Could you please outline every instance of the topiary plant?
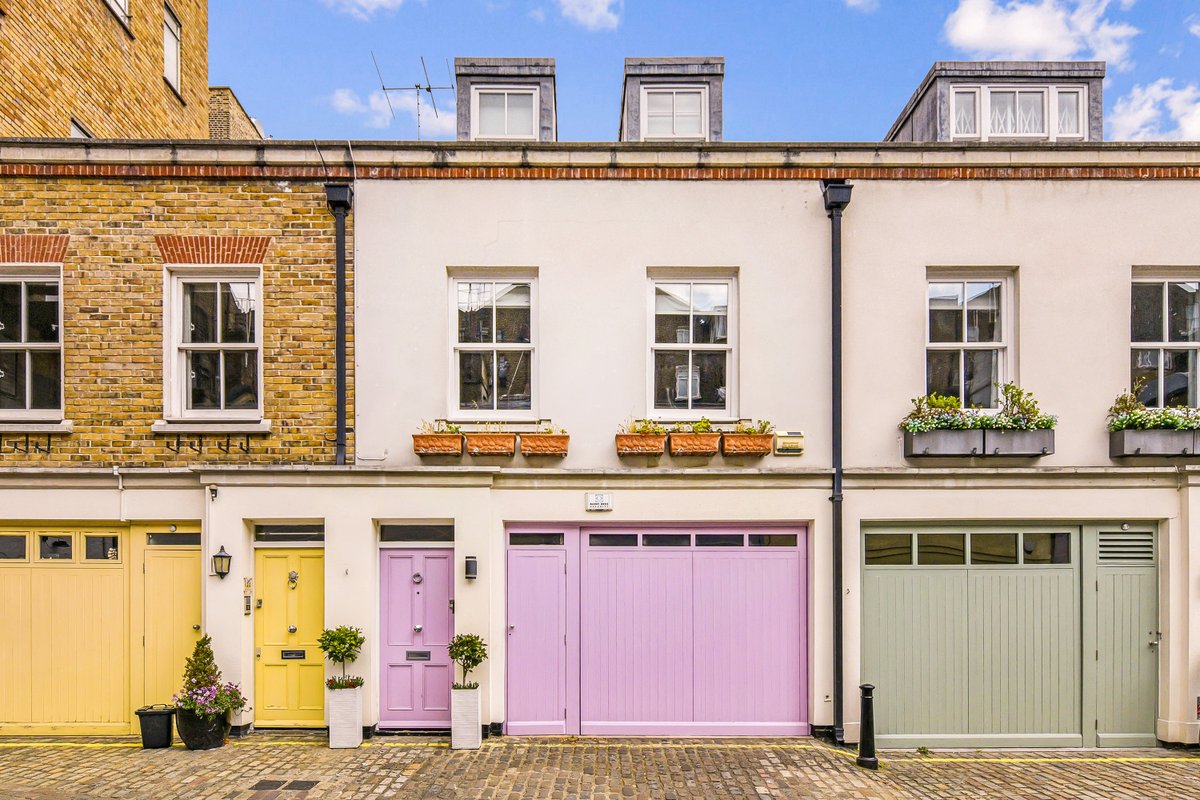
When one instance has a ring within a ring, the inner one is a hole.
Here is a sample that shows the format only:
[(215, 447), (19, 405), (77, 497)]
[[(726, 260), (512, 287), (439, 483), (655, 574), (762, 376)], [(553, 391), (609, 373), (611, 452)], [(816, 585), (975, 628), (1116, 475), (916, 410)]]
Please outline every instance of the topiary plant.
[(458, 664), (462, 671), (462, 682), (453, 684), (453, 689), (478, 689), (478, 682), (468, 682), (469, 672), (477, 667), (487, 659), (487, 647), (482, 637), (476, 634), (457, 634), (450, 641), (448, 650), (450, 658)]
[(357, 658), (365, 642), (365, 638), (360, 628), (342, 625), (334, 629), (324, 629), (318, 640), (318, 644), (329, 660), (342, 665), (342, 676), (327, 679), (327, 686), (332, 689), (353, 688), (363, 685), (364, 681), (359, 677), (346, 675), (346, 663), (353, 663)]

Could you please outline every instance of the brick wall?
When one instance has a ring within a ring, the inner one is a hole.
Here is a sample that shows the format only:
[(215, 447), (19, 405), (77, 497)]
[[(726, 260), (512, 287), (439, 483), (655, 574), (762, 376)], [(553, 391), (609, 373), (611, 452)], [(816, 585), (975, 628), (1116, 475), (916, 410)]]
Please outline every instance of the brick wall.
[[(334, 222), (319, 181), (78, 178), (65, 177), (7, 177), (0, 181), (0, 257), (12, 260), (62, 260), (62, 283), (65, 416), (75, 424), (73, 433), (51, 436), (49, 454), (28, 447), (22, 434), (0, 432), (0, 467), (77, 465), (178, 466), (202, 463), (333, 463), (335, 422)], [(183, 435), (179, 454), (175, 434), (153, 434), (150, 426), (164, 414), (163, 335), (164, 258), (263, 263), (263, 415), (274, 422), (272, 433), (250, 437), (248, 454), (238, 447), (247, 441), (241, 437)], [(33, 436), (31, 442), (45, 446), (45, 437)], [(349, 419), (353, 419), (353, 396), (349, 398)], [(352, 373), (352, 342), (348, 358)]]
[(163, 0), (128, 0), (130, 17), (123, 21), (105, 0), (0, 0), (0, 59), (5, 77), (0, 82), (0, 136), (67, 137), (73, 116), (93, 135), (102, 138), (208, 138), (207, 38), (207, 0), (171, 0), (171, 6), (182, 25), (181, 82), (179, 95), (163, 78)]
[(230, 87), (209, 87), (209, 138), (217, 140), (258, 140), (264, 138)]

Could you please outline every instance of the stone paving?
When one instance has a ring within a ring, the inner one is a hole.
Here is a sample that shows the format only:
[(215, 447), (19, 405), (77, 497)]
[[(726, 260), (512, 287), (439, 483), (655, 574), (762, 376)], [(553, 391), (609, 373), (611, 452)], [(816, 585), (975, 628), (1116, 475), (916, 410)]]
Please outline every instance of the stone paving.
[(0, 800), (57, 800), (202, 798), (228, 800), (332, 800), (390, 798), (574, 800), (732, 798), (844, 798), (855, 800), (926, 798), (1200, 798), (1200, 752), (1157, 750), (985, 751), (883, 752), (878, 774), (856, 768), (852, 754), (811, 739), (651, 739), (502, 738), (488, 740), (478, 752), (451, 752), (441, 738), (376, 737), (354, 752), (328, 750), (323, 733), (256, 733), (213, 752), (188, 752), (178, 745), (170, 750), (142, 751), (136, 739), (0, 739)]

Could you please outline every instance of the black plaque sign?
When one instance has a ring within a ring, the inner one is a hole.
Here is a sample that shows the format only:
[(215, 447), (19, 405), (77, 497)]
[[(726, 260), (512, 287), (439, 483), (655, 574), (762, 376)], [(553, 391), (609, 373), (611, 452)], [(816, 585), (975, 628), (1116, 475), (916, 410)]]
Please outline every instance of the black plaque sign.
[(306, 659), (306, 650), (281, 650), (281, 659), (286, 660), (302, 660)]
[(406, 660), (411, 661), (431, 661), (431, 651), (406, 651)]

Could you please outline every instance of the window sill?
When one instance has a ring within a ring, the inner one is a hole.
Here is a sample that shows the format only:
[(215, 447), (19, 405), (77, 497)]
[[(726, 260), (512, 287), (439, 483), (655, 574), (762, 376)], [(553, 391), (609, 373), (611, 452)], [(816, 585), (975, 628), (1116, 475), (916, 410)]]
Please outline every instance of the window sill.
[(186, 107), (187, 103), (181, 92), (165, 75), (163, 78), (164, 83), (168, 88), (177, 98), (181, 104)]
[(23, 433), (52, 434), (57, 433), (68, 434), (73, 432), (73, 423), (70, 419), (56, 422), (39, 422), (31, 421), (27, 422), (15, 421), (0, 422), (0, 433), (11, 433), (18, 434)]
[(221, 421), (204, 422), (184, 420), (158, 420), (151, 424), (151, 432), (156, 433), (185, 434), (268, 434), (272, 432), (272, 420), (265, 419), (260, 421), (251, 422)]

